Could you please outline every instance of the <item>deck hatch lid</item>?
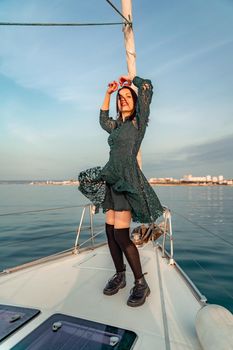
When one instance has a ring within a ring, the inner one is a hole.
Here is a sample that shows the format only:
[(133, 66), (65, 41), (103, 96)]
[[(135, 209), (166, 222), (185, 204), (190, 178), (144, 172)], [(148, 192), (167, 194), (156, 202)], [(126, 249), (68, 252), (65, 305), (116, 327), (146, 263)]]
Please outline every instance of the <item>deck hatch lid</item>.
[(28, 322), (33, 318), (40, 313), (40, 310), (34, 309), (15, 306), (9, 305), (4, 305), (0, 304), (0, 342), (13, 333)]
[(62, 314), (55, 314), (50, 317), (12, 348), (12, 350), (34, 350), (32, 349), (40, 350), (49, 349), (53, 350), (57, 349), (68, 350), (78, 349), (87, 350), (112, 350), (110, 349), (119, 350), (131, 350), (137, 337), (137, 336), (134, 332), (104, 324)]

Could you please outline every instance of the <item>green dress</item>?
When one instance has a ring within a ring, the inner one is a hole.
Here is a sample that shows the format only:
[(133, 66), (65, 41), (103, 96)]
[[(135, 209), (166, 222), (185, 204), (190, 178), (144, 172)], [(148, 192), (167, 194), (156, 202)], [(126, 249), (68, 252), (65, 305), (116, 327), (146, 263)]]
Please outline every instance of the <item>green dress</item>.
[(106, 210), (106, 194), (110, 187), (115, 193), (123, 194), (127, 200), (131, 209), (132, 218), (134, 222), (147, 223), (154, 222), (158, 217), (162, 215), (164, 209), (161, 204), (156, 194), (139, 167), (137, 160), (137, 155), (147, 127), (151, 101), (153, 92), (153, 87), (150, 80), (145, 80), (138, 77), (133, 78), (133, 84), (138, 87), (138, 99), (136, 109), (136, 123), (133, 123), (129, 118), (124, 121), (118, 120), (109, 117), (109, 111), (100, 110), (100, 126), (110, 134), (108, 139), (108, 143), (110, 147), (110, 155), (109, 160), (106, 165), (102, 168), (100, 166), (82, 171), (79, 175), (79, 190), (96, 206), (96, 213), (102, 206), (104, 213)]

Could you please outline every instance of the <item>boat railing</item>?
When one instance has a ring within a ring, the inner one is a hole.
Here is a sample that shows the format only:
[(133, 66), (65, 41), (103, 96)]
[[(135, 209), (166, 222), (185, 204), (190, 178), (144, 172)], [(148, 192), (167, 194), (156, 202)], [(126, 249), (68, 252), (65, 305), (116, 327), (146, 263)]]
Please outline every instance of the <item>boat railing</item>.
[(163, 230), (162, 252), (162, 256), (165, 257), (167, 256), (165, 252), (166, 237), (167, 239), (167, 236), (170, 242), (170, 255), (169, 264), (172, 265), (175, 263), (174, 258), (174, 248), (173, 237), (172, 226), (171, 215), (171, 211), (168, 207), (164, 206), (163, 220), (159, 225)]
[[(95, 206), (91, 204), (83, 205), (83, 208), (78, 228), (77, 229), (77, 233), (73, 251), (74, 254), (78, 254), (81, 247), (88, 242), (91, 242), (92, 247), (94, 248), (95, 242), (96, 237), (104, 231), (102, 230), (94, 234), (94, 229), (93, 218), (95, 210)], [(170, 245), (169, 264), (172, 265), (174, 264), (174, 250), (173, 237), (171, 217), (171, 212), (169, 208), (163, 205), (164, 211), (161, 222), (155, 225), (162, 231), (163, 240), (162, 241), (162, 256), (167, 258), (167, 251), (165, 250), (166, 240), (168, 237)], [(79, 245), (80, 236), (84, 219), (87, 215), (90, 223), (89, 227), (90, 233), (90, 237)], [(153, 235), (152, 238), (153, 241)], [(150, 231), (150, 226), (149, 229)]]
[[(92, 243), (87, 247), (93, 249), (94, 249), (96, 245), (96, 237), (104, 233), (104, 228), (103, 224), (94, 227), (94, 221), (93, 219), (95, 211), (95, 207), (92, 203), (82, 204), (83, 205), (72, 206), (53, 208), (49, 208), (36, 210), (22, 211), (18, 212), (4, 213), (0, 214), (0, 216), (6, 216), (31, 214), (40, 212), (44, 212), (62, 210), (72, 208), (81, 208), (81, 215), (80, 220), (78, 226), (76, 230), (76, 236), (74, 246), (64, 251), (59, 252), (62, 253), (68, 251), (72, 251), (73, 254), (78, 254), (81, 248), (88, 243)], [(163, 238), (161, 248), (163, 257), (167, 257), (167, 252), (165, 248), (167, 238), (169, 239), (170, 245), (170, 252), (169, 256), (171, 265), (174, 264), (174, 260), (173, 255), (174, 255), (173, 240), (172, 226), (171, 219), (171, 213), (170, 209), (164, 206), (164, 212), (161, 218), (159, 223), (154, 226), (156, 226), (163, 231)], [(81, 231), (85, 231), (85, 235), (90, 233), (89, 237), (85, 240), (81, 241), (80, 237), (81, 235)], [(32, 238), (28, 238), (29, 242)], [(83, 224), (85, 220), (85, 225)], [(58, 253), (54, 254), (57, 255)]]
[[(76, 237), (73, 252), (74, 254), (78, 254), (81, 247), (85, 244), (89, 242), (91, 242), (91, 245), (94, 249), (95, 243), (95, 238), (102, 233), (103, 233), (103, 229), (96, 233), (94, 233), (94, 227), (93, 218), (95, 210), (95, 206), (94, 205), (90, 203), (83, 206), (83, 210), (82, 211), (80, 220), (79, 225), (76, 231)], [(89, 223), (89, 227), (87, 227), (90, 231), (90, 237), (80, 244), (79, 245), (80, 236), (84, 219), (88, 214)]]

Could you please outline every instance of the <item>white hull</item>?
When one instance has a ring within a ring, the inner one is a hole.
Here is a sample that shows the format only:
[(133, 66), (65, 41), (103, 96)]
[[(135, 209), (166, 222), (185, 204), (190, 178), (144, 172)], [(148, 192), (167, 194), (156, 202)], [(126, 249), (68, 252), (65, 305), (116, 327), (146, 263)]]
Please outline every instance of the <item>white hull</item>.
[(0, 304), (4, 304), (39, 308), (42, 312), (25, 326), (0, 344), (0, 350), (9, 349), (23, 338), (51, 315), (58, 313), (66, 314), (135, 331), (138, 337), (133, 349), (185, 350), (189, 349), (202, 350), (195, 331), (195, 320), (197, 312), (202, 308), (203, 303), (194, 296), (195, 292), (185, 281), (175, 265), (169, 265), (169, 259), (162, 258), (161, 250), (151, 242), (139, 249), (144, 272), (149, 272), (146, 276), (151, 292), (144, 305), (137, 308), (127, 307), (126, 302), (133, 284), (133, 276), (127, 265), (127, 286), (114, 296), (105, 296), (102, 292), (105, 283), (115, 272), (109, 253), (107, 245), (103, 245), (93, 250), (86, 249), (77, 255), (70, 253), (62, 255), (56, 259), (24, 268), (12, 273), (1, 275), (0, 280)]

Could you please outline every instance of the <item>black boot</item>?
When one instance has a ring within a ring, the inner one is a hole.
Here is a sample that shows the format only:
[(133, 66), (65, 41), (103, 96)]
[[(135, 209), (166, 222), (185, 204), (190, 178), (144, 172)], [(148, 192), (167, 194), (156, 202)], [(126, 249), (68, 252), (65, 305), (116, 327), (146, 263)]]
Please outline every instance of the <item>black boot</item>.
[(103, 291), (104, 294), (110, 296), (116, 294), (119, 290), (120, 289), (124, 288), (126, 285), (125, 270), (121, 272), (116, 272), (116, 273), (108, 282)]
[(147, 296), (149, 296), (150, 292), (149, 286), (148, 285), (143, 275), (141, 278), (135, 280), (135, 286), (131, 289), (131, 293), (128, 299), (127, 304), (128, 306), (135, 307), (143, 305), (145, 301)]

